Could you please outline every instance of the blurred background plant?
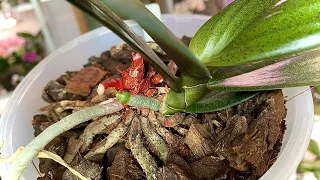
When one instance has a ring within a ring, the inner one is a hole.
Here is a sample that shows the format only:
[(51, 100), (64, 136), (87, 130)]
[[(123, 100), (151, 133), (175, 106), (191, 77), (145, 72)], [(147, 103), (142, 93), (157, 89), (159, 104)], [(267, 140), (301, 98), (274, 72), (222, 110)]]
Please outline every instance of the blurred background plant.
[(17, 34), (17, 36), (3, 39), (0, 39), (0, 95), (5, 93), (14, 89), (22, 79), (38, 62), (42, 60), (44, 56), (43, 41), (42, 37), (41, 32), (36, 35), (31, 34), (22, 32)]
[(306, 179), (304, 180), (320, 179), (320, 152), (318, 143), (314, 140), (312, 138), (308, 147), (308, 153), (307, 151), (303, 160), (302, 160), (297, 169), (298, 176), (297, 179)]
[(13, 6), (17, 6), (15, 5), (26, 3), (31, 1), (29, 0), (8, 0), (8, 2)]
[(316, 87), (314, 87), (313, 90), (313, 95), (314, 105), (314, 109), (315, 115), (320, 115), (320, 86)]

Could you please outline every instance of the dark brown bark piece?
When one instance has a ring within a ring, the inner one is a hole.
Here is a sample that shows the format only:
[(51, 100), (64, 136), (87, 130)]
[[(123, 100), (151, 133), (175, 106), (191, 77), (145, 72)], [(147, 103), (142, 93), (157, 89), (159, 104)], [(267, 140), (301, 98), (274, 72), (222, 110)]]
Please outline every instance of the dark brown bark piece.
[[(74, 169), (84, 176), (93, 180), (101, 180), (101, 178), (102, 168), (97, 164), (84, 159), (82, 160), (81, 160), (79, 164), (75, 166), (73, 166)], [(66, 170), (63, 174), (62, 179), (65, 180), (78, 180), (79, 178), (73, 174), (68, 170)]]
[(91, 92), (91, 88), (98, 84), (104, 77), (108, 72), (107, 72), (103, 70), (99, 67), (95, 66), (92, 66), (81, 69), (73, 78), (71, 78), (70, 82), (68, 82), (66, 87), (65, 89), (67, 92), (83, 96), (88, 96), (90, 93)]
[[(47, 174), (42, 177), (38, 177), (37, 180), (52, 180), (51, 176)], [(1, 177), (0, 179), (1, 180)]]
[(168, 163), (174, 164), (180, 168), (182, 171), (183, 169), (184, 174), (185, 174), (189, 177), (193, 177), (193, 172), (191, 168), (187, 162), (180, 156), (176, 154), (171, 154), (169, 158)]
[(176, 165), (171, 163), (159, 169), (156, 174), (156, 179), (159, 180), (188, 180), (191, 178), (189, 178), (185, 175), (183, 170), (182, 170)]
[(131, 180), (129, 179), (136, 180), (140, 180), (144, 179), (144, 174), (142, 170), (134, 163), (134, 161), (127, 150), (123, 149), (122, 149), (116, 155), (111, 167), (107, 169), (108, 179), (111, 180), (125, 180), (123, 179)]
[(125, 148), (125, 147), (124, 143), (120, 143), (118, 144), (117, 144), (110, 148), (106, 153), (107, 160), (107, 164), (112, 165), (113, 162), (115, 158), (119, 151)]
[[(60, 156), (61, 157), (63, 157), (66, 151), (67, 145), (64, 137), (57, 137), (56, 138), (47, 145), (46, 145), (44, 149), (48, 151), (56, 154)], [(39, 169), (41, 173), (45, 174), (59, 166), (59, 164), (54, 161), (50, 159), (40, 159), (39, 168)]]
[(211, 156), (207, 156), (197, 161), (190, 164), (195, 176), (199, 179), (209, 180), (216, 179), (225, 179), (227, 176), (228, 171), (230, 171), (227, 161), (219, 159), (218, 157)]
[(255, 98), (238, 106), (238, 113), (246, 116), (236, 115), (229, 119), (225, 129), (220, 134), (213, 147), (216, 154), (225, 158), (230, 162), (230, 166), (240, 171), (246, 171), (251, 169), (252, 173), (251, 177), (257, 178), (263, 175), (273, 163), (276, 155), (280, 151), (279, 143), (281, 144), (284, 128), (284, 119), (286, 115), (286, 110), (284, 104), (284, 98), (282, 93), (279, 89), (279, 91), (266, 92)]
[(45, 101), (49, 103), (62, 101), (65, 100), (84, 100), (85, 98), (85, 97), (67, 92), (66, 90), (65, 92), (65, 85), (59, 83), (59, 82), (52, 80), (46, 85), (43, 91), (42, 98)]
[(200, 124), (201, 122), (201, 120), (197, 118), (195, 114), (189, 114), (184, 120), (182, 123), (182, 124), (187, 126), (189, 129), (191, 125), (194, 124)]
[(189, 147), (195, 156), (199, 159), (204, 157), (208, 155), (212, 155), (212, 147), (213, 145), (211, 140), (213, 139), (212, 135), (200, 124), (193, 124), (192, 126), (191, 124), (189, 131), (186, 136), (185, 138), (185, 142)]
[(34, 136), (37, 136), (48, 127), (52, 124), (49, 119), (48, 116), (44, 115), (40, 114), (42, 115), (36, 115), (33, 117), (32, 124), (34, 131)]
[(56, 80), (57, 82), (65, 86), (67, 83), (68, 81), (69, 83), (70, 79), (76, 75), (78, 71), (67, 71), (66, 73), (62, 75), (58, 78)]
[(63, 159), (64, 159), (65, 162), (69, 164), (72, 162), (75, 157), (79, 152), (79, 150), (82, 144), (82, 141), (78, 139), (77, 139), (74, 137), (70, 137), (68, 140), (68, 144), (66, 152)]

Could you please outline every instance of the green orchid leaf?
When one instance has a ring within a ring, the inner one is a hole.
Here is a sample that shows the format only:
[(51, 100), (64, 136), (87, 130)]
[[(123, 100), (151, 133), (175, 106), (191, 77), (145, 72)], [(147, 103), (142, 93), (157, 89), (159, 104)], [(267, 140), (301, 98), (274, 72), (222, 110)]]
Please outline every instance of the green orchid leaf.
[(200, 100), (197, 103), (193, 104), (186, 108), (185, 112), (192, 113), (205, 113), (217, 111), (225, 109), (234, 106), (243, 102), (253, 97), (259, 93), (260, 92), (239, 92), (219, 91), (211, 91), (205, 96)]
[(186, 107), (185, 102), (185, 94), (184, 92), (180, 93), (177, 93), (173, 91), (170, 91), (168, 94), (168, 95), (166, 99), (166, 103), (167, 107), (173, 110), (179, 111), (183, 111), (185, 108)]
[(177, 93), (170, 91), (166, 99), (166, 109), (165, 114), (170, 115), (168, 114), (173, 114), (177, 112), (184, 112), (186, 107), (195, 103), (198, 101), (205, 95), (210, 91), (206, 86), (207, 81), (206, 79), (200, 80), (202, 79), (196, 79), (184, 76), (180, 76), (180, 82), (179, 82), (181, 86), (184, 90), (185, 91), (181, 93)]
[(145, 60), (157, 70), (157, 72), (163, 76), (166, 82), (174, 91), (181, 92), (182, 90), (178, 84), (178, 80), (170, 71), (163, 62), (156, 54), (152, 49), (148, 47), (144, 41), (137, 35), (117, 16), (109, 9), (102, 4), (100, 0), (80, 0), (82, 1), (74, 0), (68, 0), (68, 1), (91, 15), (116, 34), (125, 41), (133, 48), (143, 56)]
[(185, 106), (187, 107), (192, 104), (193, 104), (210, 91), (206, 86), (207, 81), (206, 79), (200, 80), (202, 79), (196, 79), (184, 76), (181, 76), (180, 79), (180, 85), (181, 85), (185, 92)]
[(319, 16), (320, 12), (320, 1), (316, 0), (290, 0), (270, 9), (239, 34), (222, 52), (204, 61), (206, 66), (230, 66), (273, 59), (277, 58), (286, 57), (320, 46), (320, 20)]
[(190, 44), (190, 50), (203, 62), (210, 62), (217, 59), (213, 58), (218, 54), (230, 43), (247, 27), (258, 17), (259, 17), (268, 9), (275, 5), (279, 0), (237, 0), (228, 6), (216, 15), (214, 16), (201, 27), (193, 38)]
[[(205, 79), (209, 79), (210, 74), (206, 67), (202, 64), (182, 42), (156, 17), (140, 2), (137, 0), (105, 0), (104, 2), (106, 6), (110, 8), (116, 14), (127, 19), (132, 19), (136, 21), (154, 40), (172, 60), (176, 63), (179, 68), (179, 70), (183, 75), (195, 78)], [(129, 9), (124, 7), (131, 7)]]
[(273, 64), (277, 62), (279, 62), (283, 59), (275, 59), (277, 60), (263, 61), (257, 62), (240, 65), (235, 66), (217, 67), (209, 67), (209, 69), (212, 75), (212, 77), (211, 81), (217, 81), (225, 79), (230, 77), (235, 76), (249, 72), (250, 72), (257, 69)]
[(210, 89), (216, 90), (239, 91), (248, 91), (267, 90), (301, 86), (312, 86), (320, 84), (320, 50), (313, 50), (315, 51), (306, 52), (297, 56), (285, 59), (281, 61), (261, 68), (253, 71), (221, 80), (218, 81), (214, 80), (210, 80), (207, 86)]
[(315, 140), (311, 139), (308, 147), (308, 151), (312, 152), (313, 154), (319, 157), (320, 157), (320, 152), (318, 144)]

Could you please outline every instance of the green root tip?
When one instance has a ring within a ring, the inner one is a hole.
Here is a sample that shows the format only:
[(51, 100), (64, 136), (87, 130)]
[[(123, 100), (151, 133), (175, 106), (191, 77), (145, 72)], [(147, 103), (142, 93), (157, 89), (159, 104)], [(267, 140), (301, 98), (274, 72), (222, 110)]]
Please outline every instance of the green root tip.
[(116, 95), (117, 99), (123, 104), (128, 104), (129, 100), (130, 100), (131, 94), (128, 92), (117, 92)]

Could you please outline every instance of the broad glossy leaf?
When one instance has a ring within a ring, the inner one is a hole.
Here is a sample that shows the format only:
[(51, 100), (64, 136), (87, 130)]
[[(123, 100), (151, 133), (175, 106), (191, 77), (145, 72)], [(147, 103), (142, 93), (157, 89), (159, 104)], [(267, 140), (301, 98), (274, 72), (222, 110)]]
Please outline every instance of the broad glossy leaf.
[(190, 45), (190, 50), (203, 62), (209, 62), (227, 46), (231, 42), (247, 27), (258, 17), (262, 15), (262, 13), (276, 4), (280, 0), (237, 0), (228, 6), (216, 15), (214, 16), (201, 27), (193, 38)]
[(283, 59), (275, 59), (277, 60), (263, 61), (257, 62), (240, 65), (234, 66), (216, 67), (209, 67), (209, 69), (212, 75), (212, 77), (211, 81), (217, 81), (225, 79), (230, 77), (235, 76), (249, 72), (266, 66), (269, 65), (273, 64), (277, 62), (279, 62)]
[(212, 91), (206, 95), (201, 100), (194, 104), (189, 106), (185, 111), (185, 112), (192, 113), (204, 113), (217, 111), (225, 109), (234, 106), (243, 102), (253, 97), (259, 93), (260, 92), (239, 92), (219, 91)]
[(269, 10), (265, 13), (252, 24), (242, 32), (219, 54), (205, 61), (205, 66), (229, 66), (254, 62), (289, 56), (301, 52), (320, 46), (320, 1), (316, 0), (289, 0)]
[(154, 40), (178, 66), (180, 71), (183, 75), (195, 78), (202, 78), (209, 79), (210, 75), (209, 71), (207, 69), (192, 53), (168, 28), (147, 9), (142, 3), (137, 0), (105, 0), (104, 2), (106, 5), (108, 7), (119, 16), (129, 19), (134, 19)]
[(137, 35), (118, 17), (109, 9), (102, 4), (100, 0), (80, 0), (82, 1), (74, 0), (67, 0), (71, 3), (88, 13), (94, 17), (103, 24), (125, 41), (133, 48), (141, 54), (145, 59), (149, 63), (162, 75), (169, 86), (174, 90), (178, 92), (183, 91), (178, 84), (178, 80), (169, 70), (163, 62), (155, 53), (152, 49), (148, 47), (142, 39)]
[(308, 151), (312, 152), (313, 154), (319, 157), (320, 157), (319, 145), (318, 144), (315, 140), (311, 139), (308, 147)]
[(207, 85), (209, 89), (219, 90), (236, 91), (249, 91), (278, 89), (283, 88), (289, 87), (306, 86), (312, 86), (320, 84), (320, 50), (313, 50), (315, 51), (306, 52), (297, 56), (292, 57), (270, 65), (264, 67), (250, 72), (224, 79), (219, 81), (211, 80)]

